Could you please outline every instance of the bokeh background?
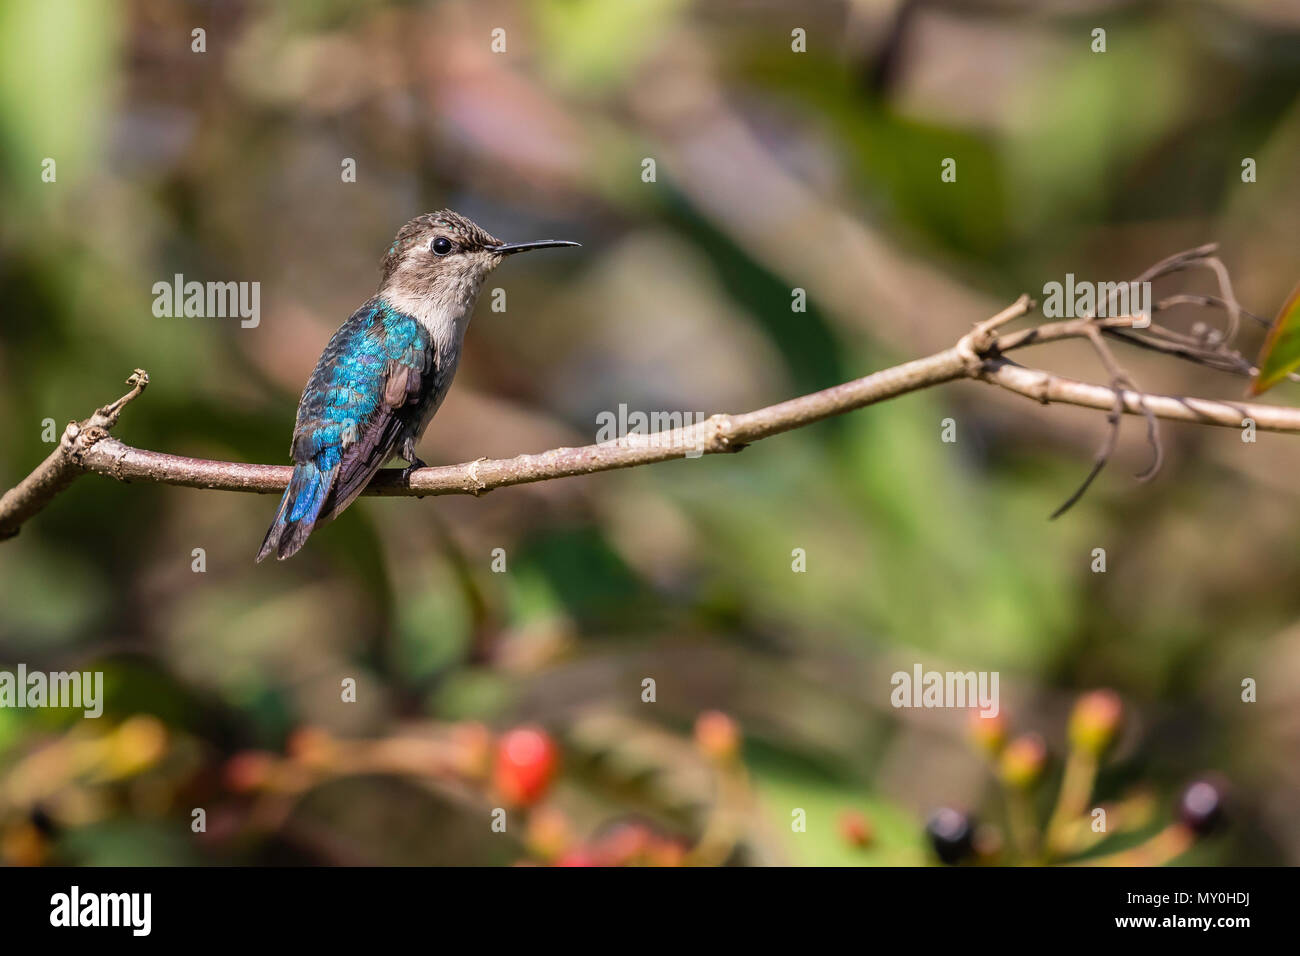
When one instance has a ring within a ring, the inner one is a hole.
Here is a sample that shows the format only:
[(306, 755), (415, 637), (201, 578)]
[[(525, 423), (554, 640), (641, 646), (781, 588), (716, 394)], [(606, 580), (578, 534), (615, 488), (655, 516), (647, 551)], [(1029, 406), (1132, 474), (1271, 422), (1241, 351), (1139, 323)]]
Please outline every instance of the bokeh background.
[[(1231, 800), (1225, 826), (1170, 858), (1211, 865), (1300, 863), (1300, 527), (1293, 437), (1166, 424), (1167, 465), (1151, 484), (1131, 480), (1148, 460), (1140, 422), (1128, 421), (1115, 460), (1073, 512), (1047, 519), (1088, 470), (1105, 418), (962, 383), (906, 397), (720, 456), (496, 491), (482, 498), (362, 499), (287, 564), (253, 564), (274, 499), (83, 478), (0, 548), (0, 666), (105, 671), (105, 717), (0, 709), (0, 845), (6, 863), (355, 863), (668, 862), (924, 864), (935, 860), (925, 821), (940, 806), (968, 816), (986, 859), (1031, 859), (1014, 832), (1052, 809), (1078, 694), (1110, 688), (1124, 710), (1090, 802), (1122, 807), (1130, 825), (1104, 848), (1166, 843), (1184, 785), (1209, 772)], [(206, 458), (285, 463), (296, 398), (327, 337), (376, 287), (379, 260), (398, 227), (414, 214), (450, 206), (506, 239), (576, 238), (583, 250), (513, 259), (488, 282), (508, 294), (504, 314), (481, 301), (455, 388), (420, 446), (426, 461), (449, 463), (593, 442), (602, 410), (744, 411), (941, 349), (1015, 297), (1065, 275), (1122, 280), (1177, 249), (1218, 240), (1244, 307), (1271, 317), (1300, 274), (1300, 8), (1290, 2), (756, 2), (644, 0), (213, 2), (10, 0), (0, 6), (0, 485), (11, 486), (48, 454), (42, 423), (84, 418), (141, 366), (153, 381), (115, 430), (128, 444)], [(1004, 724), (1027, 774), (983, 753), (963, 711), (891, 708), (890, 673), (925, 669), (999, 671)], [(194, 281), (259, 281), (262, 320), (154, 317), (152, 285), (179, 273)], [(1148, 390), (1237, 398), (1244, 380), (1128, 349), (1120, 357)], [(1106, 375), (1085, 345), (1036, 349), (1032, 362), (1096, 382)], [(1263, 331), (1251, 323), (1240, 346), (1252, 356)], [(957, 159), (957, 182), (939, 181), (943, 158)], [(1293, 404), (1296, 386), (1282, 385), (1267, 400)], [(943, 418), (956, 420), (958, 441), (940, 442)], [(1245, 677), (1258, 680), (1258, 702), (1241, 701)]]

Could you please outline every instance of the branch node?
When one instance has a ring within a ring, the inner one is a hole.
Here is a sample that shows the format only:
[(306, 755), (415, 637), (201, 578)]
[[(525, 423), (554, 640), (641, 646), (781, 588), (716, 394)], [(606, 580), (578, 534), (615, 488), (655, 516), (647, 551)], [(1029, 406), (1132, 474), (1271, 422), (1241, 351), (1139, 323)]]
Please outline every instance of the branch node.
[(98, 424), (90, 424), (81, 430), (73, 452), (74, 458), (97, 443), (109, 437), (109, 433), (106, 428)]
[(488, 460), (485, 455), (469, 463), (467, 467), (467, 473), (472, 482), (469, 488), (469, 492), (477, 498), (488, 491), (487, 484), (478, 474), (478, 467), (481, 462)]
[(1028, 313), (1035, 306), (1035, 301), (1027, 294), (1022, 294), (1018, 299), (1005, 309), (992, 317), (975, 324), (971, 332), (961, 338), (955, 346), (956, 352), (962, 359), (967, 375), (973, 378), (980, 378), (984, 370), (984, 358), (993, 346), (997, 338), (996, 329)]
[(710, 451), (717, 453), (724, 453), (737, 452), (743, 449), (744, 443), (733, 445), (730, 436), (733, 426), (732, 418), (726, 414), (719, 413), (710, 417), (705, 424), (710, 426), (712, 432), (707, 441), (707, 445)]

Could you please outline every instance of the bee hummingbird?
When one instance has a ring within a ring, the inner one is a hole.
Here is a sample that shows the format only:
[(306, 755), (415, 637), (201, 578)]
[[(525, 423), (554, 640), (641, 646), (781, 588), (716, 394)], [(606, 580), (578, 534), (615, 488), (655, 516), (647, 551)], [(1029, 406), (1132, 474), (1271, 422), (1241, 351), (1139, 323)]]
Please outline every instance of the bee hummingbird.
[(396, 454), (408, 463), (403, 475), (425, 464), (416, 455), (416, 444), (449, 390), (461, 353), (465, 333), (485, 278), (506, 256), (533, 249), (580, 244), (559, 239), (505, 244), (467, 218), (447, 209), (415, 218), (401, 228), (383, 260), (383, 276), (377, 294), (360, 307), (331, 338), (308, 381), (299, 403), (290, 452), (296, 466), (257, 556), (258, 563), (273, 552), (282, 560), (299, 551), (314, 528), (337, 516), (359, 495), (379, 468)]

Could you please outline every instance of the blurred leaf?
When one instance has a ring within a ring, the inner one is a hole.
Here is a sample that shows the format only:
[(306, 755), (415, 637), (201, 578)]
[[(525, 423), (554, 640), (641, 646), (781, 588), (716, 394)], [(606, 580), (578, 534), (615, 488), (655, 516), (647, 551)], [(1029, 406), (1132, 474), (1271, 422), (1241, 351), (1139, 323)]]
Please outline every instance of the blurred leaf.
[(1193, 100), (1188, 77), (1197, 67), (1190, 59), (1179, 32), (1150, 27), (1126, 31), (1124, 43), (1116, 43), (1105, 53), (1091, 53), (1086, 43), (1070, 42), (1038, 82), (1026, 88), (1017, 107), (1011, 136), (1007, 138), (1006, 168), (1009, 180), (1015, 183), (1015, 214), (1009, 221), (1027, 242), (1041, 243), (1044, 228), (1078, 230), (1083, 223), (1106, 219), (1114, 194), (1124, 186), (1128, 166), (1175, 129)]
[(1284, 379), (1300, 365), (1300, 286), (1297, 286), (1283, 306), (1271, 327), (1260, 353), (1257, 365), (1259, 372), (1251, 387), (1251, 394), (1259, 395)]
[[(64, 184), (85, 180), (93, 170), (92, 157), (96, 138), (111, 113), (105, 108), (113, 85), (105, 81), (112, 67), (117, 35), (117, 20), (124, 8), (91, 0), (9, 0), (0, 6), (0, 148), (0, 164), (11, 184), (20, 184), (16, 194), (29, 197), (41, 189), (55, 195)], [(56, 160), (56, 183), (43, 183), (41, 162), (46, 158)]]
[(89, 866), (161, 866), (196, 865), (202, 862), (195, 850), (188, 826), (178, 821), (163, 823), (122, 820), (91, 825), (70, 831), (60, 841), (59, 850), (77, 864)]
[[(871, 206), (911, 231), (909, 237), (987, 259), (998, 253), (1009, 223), (1005, 166), (986, 132), (941, 125), (897, 114), (864, 92), (858, 77), (830, 59), (775, 54), (766, 48), (748, 67), (755, 82), (768, 87), (774, 101), (798, 96), (800, 112), (817, 117), (818, 125), (811, 130), (791, 131), (791, 137), (810, 135), (825, 127), (835, 136), (836, 159), (843, 161), (854, 177), (855, 191)], [(956, 182), (938, 187), (942, 159), (959, 156), (961, 171)]]
[(24, 727), (20, 714), (10, 708), (0, 709), (0, 755), (4, 754), (10, 747), (22, 738)]
[(417, 681), (428, 678), (463, 658), (470, 639), (471, 619), (461, 591), (457, 589), (447, 575), (428, 573), (419, 589), (399, 589), (394, 598), (398, 604), (396, 627), (397, 640), (395, 649), (398, 667), (408, 680)]
[(571, 616), (580, 620), (608, 625), (642, 609), (648, 614), (650, 610), (650, 597), (642, 583), (607, 541), (598, 527), (556, 529), (536, 536), (525, 544), (515, 562), (517, 570), (541, 575)]
[[(920, 864), (926, 860), (922, 827), (909, 813), (877, 795), (864, 793), (861, 788), (847, 782), (833, 780), (774, 757), (751, 758), (747, 761), (755, 790), (773, 830), (785, 835), (785, 847), (794, 865), (839, 866), (891, 866)], [(847, 810), (863, 811), (871, 822), (873, 837), (868, 846), (859, 848), (847, 842), (840, 831), (841, 815)], [(791, 827), (793, 809), (806, 811), (807, 832), (793, 832)]]
[(488, 720), (502, 712), (510, 701), (509, 685), (500, 676), (486, 669), (460, 670), (450, 675), (431, 697), (430, 710), (442, 717), (455, 720)]
[(671, 27), (678, 11), (686, 6), (685, 0), (622, 0), (614, 4), (603, 0), (546, 0), (532, 6), (542, 46), (546, 49), (548, 68), (569, 86), (584, 91), (597, 90), (622, 81), (634, 71), (656, 39)]
[(0, 635), (15, 649), (46, 651), (73, 642), (109, 606), (110, 598), (106, 584), (85, 561), (75, 554), (68, 552), (57, 553), (51, 549), (34, 544), (21, 553), (15, 548), (6, 549), (0, 556), (0, 605), (5, 611), (0, 624)]

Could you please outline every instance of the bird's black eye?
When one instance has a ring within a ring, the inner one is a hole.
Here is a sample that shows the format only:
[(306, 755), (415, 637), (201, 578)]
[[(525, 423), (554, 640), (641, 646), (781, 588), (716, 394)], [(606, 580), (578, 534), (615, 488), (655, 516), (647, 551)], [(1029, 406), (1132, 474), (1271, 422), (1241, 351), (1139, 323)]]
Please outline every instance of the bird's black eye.
[(452, 250), (453, 244), (448, 238), (439, 236), (431, 242), (431, 249), (437, 256), (445, 256)]

